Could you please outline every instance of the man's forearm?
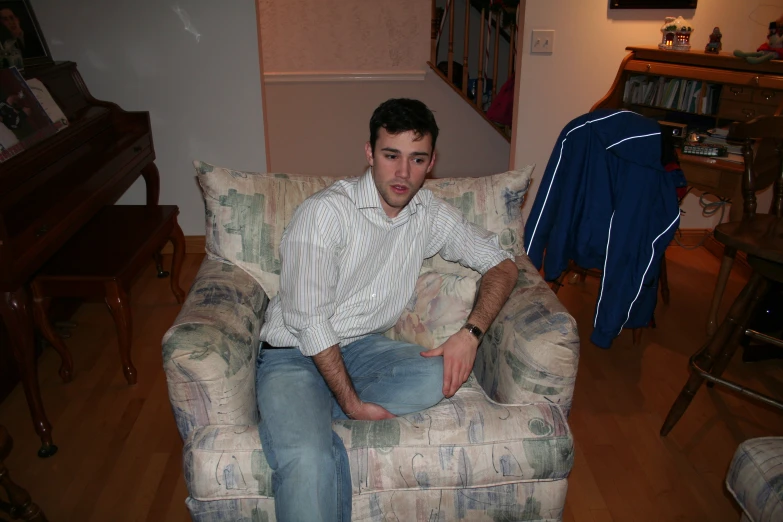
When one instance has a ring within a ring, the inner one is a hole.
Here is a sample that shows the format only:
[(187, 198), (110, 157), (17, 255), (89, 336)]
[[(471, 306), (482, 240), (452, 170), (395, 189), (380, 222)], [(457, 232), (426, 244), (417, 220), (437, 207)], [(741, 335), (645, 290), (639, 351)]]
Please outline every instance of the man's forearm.
[(312, 357), (313, 361), (344, 412), (349, 416), (360, 408), (361, 402), (355, 390), (343, 360), (339, 345), (334, 345)]
[(476, 300), (468, 321), (486, 332), (489, 327), (496, 317), (508, 298), (516, 283), (518, 275), (518, 270), (515, 264), (509, 260), (505, 260), (486, 272), (481, 280)]

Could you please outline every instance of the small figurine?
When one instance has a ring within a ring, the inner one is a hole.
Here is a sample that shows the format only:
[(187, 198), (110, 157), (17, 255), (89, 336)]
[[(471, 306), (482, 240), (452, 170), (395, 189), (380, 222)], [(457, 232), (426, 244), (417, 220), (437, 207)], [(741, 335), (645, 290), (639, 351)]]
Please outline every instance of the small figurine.
[(706, 53), (713, 53), (718, 54), (722, 49), (722, 45), (721, 41), (722, 35), (718, 26), (717, 25), (709, 36), (709, 43), (706, 45), (705, 50)]
[(775, 21), (769, 23), (769, 29), (766, 42), (759, 47), (756, 52), (744, 52), (740, 50), (735, 50), (733, 54), (738, 57), (745, 58), (746, 61), (752, 64), (756, 64), (775, 59), (783, 59), (783, 15)]

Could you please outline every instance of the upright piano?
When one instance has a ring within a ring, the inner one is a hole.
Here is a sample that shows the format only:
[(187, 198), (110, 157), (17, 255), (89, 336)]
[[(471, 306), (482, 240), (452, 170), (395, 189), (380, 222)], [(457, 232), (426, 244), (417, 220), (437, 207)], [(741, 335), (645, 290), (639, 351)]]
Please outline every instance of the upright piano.
[(159, 175), (154, 163), (155, 155), (148, 112), (127, 112), (113, 103), (97, 100), (90, 94), (74, 62), (57, 62), (53, 64), (25, 69), (24, 77), (40, 79), (71, 123), (63, 130), (0, 164), (0, 315), (4, 321), (35, 429), (42, 442), (38, 455), (46, 458), (58, 450), (52, 440), (52, 427), (47, 419), (40, 394), (36, 365), (33, 315), (28, 284), (39, 268), (72, 236), (92, 218), (102, 206), (114, 204), (140, 175), (145, 178), (147, 204), (158, 205)]

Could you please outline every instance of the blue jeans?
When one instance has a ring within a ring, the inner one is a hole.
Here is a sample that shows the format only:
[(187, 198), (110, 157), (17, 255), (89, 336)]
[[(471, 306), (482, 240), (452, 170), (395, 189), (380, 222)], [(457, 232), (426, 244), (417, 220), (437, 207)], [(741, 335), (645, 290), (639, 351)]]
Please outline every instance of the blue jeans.
[[(266, 458), (273, 472), (273, 487), (277, 520), (281, 522), (348, 522), (351, 518), (351, 479), (347, 453), (342, 441), (331, 429), (332, 420), (347, 418), (310, 357), (305, 356), (296, 348), (261, 349), (257, 360), (256, 391), (261, 420), (259, 430)], [(396, 416), (429, 408), (442, 400), (443, 372), (442, 357), (425, 358), (420, 355), (421, 346), (391, 340), (379, 335), (372, 335), (347, 345), (341, 349), (346, 368), (362, 401), (380, 404)]]

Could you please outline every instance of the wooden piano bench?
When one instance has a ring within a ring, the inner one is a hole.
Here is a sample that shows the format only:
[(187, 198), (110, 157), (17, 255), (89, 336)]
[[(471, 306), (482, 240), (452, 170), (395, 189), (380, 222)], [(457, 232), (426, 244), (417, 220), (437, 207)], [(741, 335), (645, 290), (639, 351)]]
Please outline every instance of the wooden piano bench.
[(65, 383), (72, 378), (73, 364), (69, 350), (54, 330), (47, 316), (50, 300), (56, 297), (88, 298), (103, 297), (114, 319), (123, 372), (128, 383), (135, 384), (137, 380), (136, 370), (131, 360), (132, 327), (129, 291), (132, 282), (160, 251), (167, 241), (171, 240), (174, 246), (170, 285), (177, 302), (183, 303), (185, 295), (178, 283), (185, 251), (184, 236), (177, 222), (178, 206), (111, 205), (103, 208), (44, 265), (34, 278), (31, 285), (36, 323), (45, 337), (60, 355), (62, 362), (59, 373)]

